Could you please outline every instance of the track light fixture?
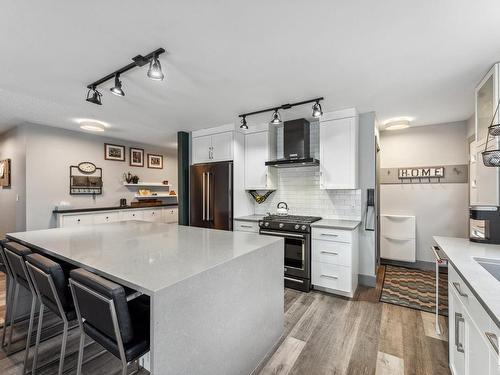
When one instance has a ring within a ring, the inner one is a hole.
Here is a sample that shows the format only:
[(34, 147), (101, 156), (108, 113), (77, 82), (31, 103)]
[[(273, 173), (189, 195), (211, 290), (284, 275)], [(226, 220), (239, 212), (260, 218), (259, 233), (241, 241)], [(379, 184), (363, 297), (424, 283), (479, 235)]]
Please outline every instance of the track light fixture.
[(282, 104), (284, 105), (279, 106), (242, 114), (238, 116), (242, 118), (240, 128), (248, 129), (246, 118), (247, 116), (259, 114), (272, 111), (273, 113), (270, 124), (277, 125), (281, 124), (282, 122), (279, 110), (284, 110), (289, 109), (293, 107), (310, 103), (315, 103), (312, 108), (312, 116), (319, 119), (323, 114), (320, 102), (325, 99), (322, 97), (313, 99), (294, 103)]
[(248, 129), (248, 126), (246, 120), (246, 116), (243, 116), (241, 120), (241, 123), (240, 128), (243, 129)]
[(121, 96), (125, 96), (125, 94), (123, 90), (122, 89), (122, 83), (119, 78), (120, 76), (121, 75), (117, 74), (115, 76), (115, 82), (114, 87), (110, 88), (110, 90), (114, 95)]
[(147, 74), (148, 77), (155, 80), (164, 80), (164, 74), (162, 71), (160, 62), (158, 57), (166, 50), (162, 48), (158, 48), (158, 49), (144, 56), (138, 55), (133, 58), (133, 62), (115, 71), (88, 85), (87, 88), (89, 89), (86, 100), (91, 103), (99, 105), (103, 105), (101, 99), (102, 95), (97, 89), (98, 86), (114, 78), (114, 86), (109, 90), (114, 94), (120, 96), (124, 96), (125, 94), (122, 89), (122, 84), (120, 77), (122, 74), (136, 67), (141, 67), (149, 64), (149, 68)]
[(161, 64), (157, 56), (154, 56), (150, 61), (149, 69), (148, 70), (147, 75), (150, 79), (154, 80), (158, 80), (160, 81), (164, 79), (164, 75), (161, 68)]
[(312, 116), (315, 118), (320, 118), (323, 114), (322, 108), (320, 102), (319, 104), (319, 100), (317, 101), (316, 101), (312, 108)]
[[(102, 99), (101, 101), (102, 94), (94, 87), (90, 88), (89, 89), (87, 95), (86, 101), (98, 105), (102, 105)], [(92, 90), (92, 94), (91, 96), (91, 92)]]
[(273, 112), (272, 118), (270, 122), (270, 123), (274, 125), (278, 125), (282, 123), (281, 118), (278, 109), (275, 109), (274, 114)]

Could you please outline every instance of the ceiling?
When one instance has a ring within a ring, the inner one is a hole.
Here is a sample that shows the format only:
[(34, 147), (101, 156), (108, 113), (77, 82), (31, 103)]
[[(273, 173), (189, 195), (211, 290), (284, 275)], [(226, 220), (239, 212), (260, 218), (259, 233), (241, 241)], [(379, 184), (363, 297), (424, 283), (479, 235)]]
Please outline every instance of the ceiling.
[[(406, 0), (300, 1), (296, 0), (158, 1), (89, 0), (83, 1), (4, 1), (0, 15), (0, 131), (26, 122), (80, 130), (74, 118), (89, 118), (107, 122), (110, 126), (103, 135), (175, 148), (176, 131), (193, 130), (235, 122), (239, 113), (324, 95), (323, 109), (327, 111), (355, 106), (362, 112), (375, 110), (381, 123), (393, 117), (411, 116), (414, 126), (467, 119), (473, 112), (475, 85), (494, 62), (500, 60), (500, 29), (497, 25), (500, 8), (499, 0), (442, 0), (424, 1)], [(103, 107), (85, 102), (86, 85), (128, 63), (136, 54), (146, 54), (162, 46), (168, 51), (160, 57), (167, 78), (162, 83), (146, 79), (147, 66), (122, 75), (125, 97), (119, 98), (110, 94), (111, 82), (103, 87)], [(310, 105), (286, 112), (285, 119), (310, 115)], [(252, 118), (249, 123), (266, 121), (267, 117)]]

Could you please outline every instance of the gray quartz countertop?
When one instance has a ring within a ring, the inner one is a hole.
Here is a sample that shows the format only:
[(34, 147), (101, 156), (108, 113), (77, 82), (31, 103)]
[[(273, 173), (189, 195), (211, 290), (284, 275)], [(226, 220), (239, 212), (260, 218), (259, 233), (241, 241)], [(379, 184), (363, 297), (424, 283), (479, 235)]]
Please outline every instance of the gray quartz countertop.
[(446, 255), (452, 265), (466, 283), (478, 300), (495, 323), (500, 329), (500, 282), (482, 267), (474, 258), (484, 258), (500, 260), (500, 245), (493, 245), (470, 242), (467, 238), (443, 237), (435, 236), (434, 240)]
[(270, 236), (261, 236), (255, 233), (223, 231), (169, 224), (134, 221), (121, 222), (66, 228), (59, 228), (6, 234), (7, 238), (18, 241), (39, 251), (87, 269), (96, 271), (114, 281), (150, 295), (179, 282), (236, 258), (271, 245), (284, 239)]
[(265, 215), (249, 215), (247, 216), (243, 216), (235, 218), (233, 219), (235, 220), (242, 221), (246, 221), (257, 222), (260, 220), (262, 220)]
[(351, 220), (329, 219), (322, 219), (311, 224), (311, 227), (330, 228), (339, 229), (352, 230), (356, 229), (361, 222), (361, 221), (355, 220)]

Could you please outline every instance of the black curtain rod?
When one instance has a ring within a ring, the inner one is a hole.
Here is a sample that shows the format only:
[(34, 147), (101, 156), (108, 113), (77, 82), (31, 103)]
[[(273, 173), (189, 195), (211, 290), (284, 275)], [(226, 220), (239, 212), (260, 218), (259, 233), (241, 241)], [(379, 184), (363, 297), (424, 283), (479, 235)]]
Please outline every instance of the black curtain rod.
[(269, 108), (252, 112), (246, 113), (239, 115), (239, 117), (244, 117), (248, 116), (267, 112), (274, 111), (281, 109), (289, 109), (295, 106), (297, 106), (310, 103), (317, 102), (324, 100), (324, 97), (320, 97), (318, 98), (312, 99), (294, 103), (284, 104), (280, 106), (274, 107)]
[(138, 55), (133, 58), (133, 62), (123, 67), (88, 85), (87, 88), (90, 89), (96, 88), (96, 87), (109, 80), (114, 78), (116, 74), (120, 75), (130, 70), (135, 67), (140, 67), (146, 65), (152, 58), (160, 55), (165, 52), (165, 48), (158, 48), (158, 49), (146, 55), (147, 56)]

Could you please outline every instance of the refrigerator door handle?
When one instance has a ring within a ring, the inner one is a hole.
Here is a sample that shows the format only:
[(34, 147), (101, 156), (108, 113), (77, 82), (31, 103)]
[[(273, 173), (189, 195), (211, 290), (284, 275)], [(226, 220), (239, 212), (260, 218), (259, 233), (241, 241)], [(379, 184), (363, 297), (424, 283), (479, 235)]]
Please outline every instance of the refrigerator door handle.
[(204, 172), (202, 176), (202, 220), (205, 221), (206, 217), (206, 179), (205, 181), (206, 172)]
[(210, 182), (210, 172), (208, 172), (207, 175), (207, 208), (206, 213), (207, 211), (206, 217), (207, 215), (207, 221), (210, 221), (210, 189), (211, 191)]

